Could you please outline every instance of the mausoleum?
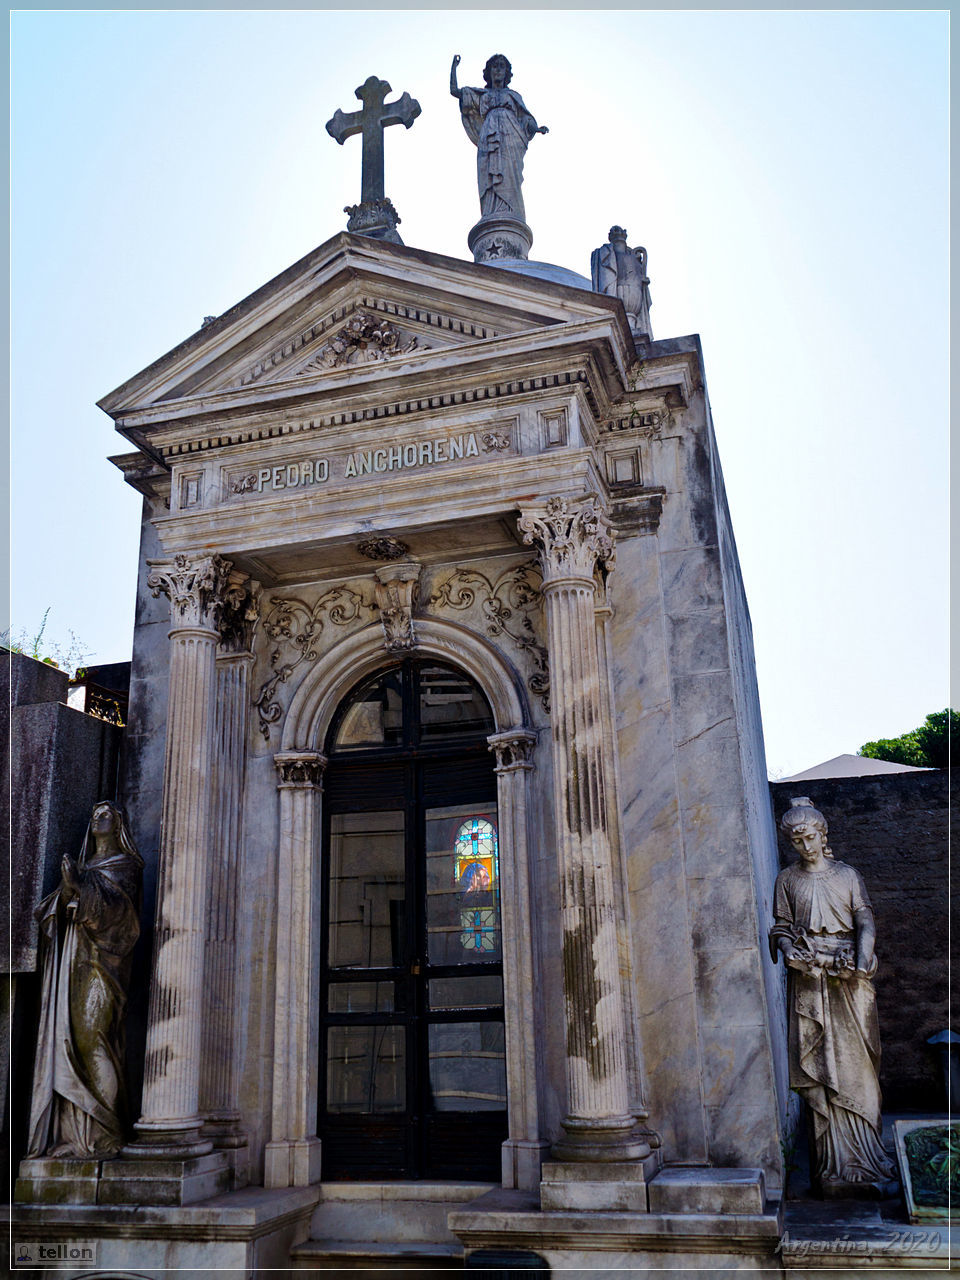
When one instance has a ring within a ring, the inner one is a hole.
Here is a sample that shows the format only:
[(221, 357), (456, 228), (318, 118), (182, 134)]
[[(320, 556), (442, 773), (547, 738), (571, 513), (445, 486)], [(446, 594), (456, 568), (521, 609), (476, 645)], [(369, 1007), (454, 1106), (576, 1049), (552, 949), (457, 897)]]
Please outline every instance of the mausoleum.
[[(364, 109), (329, 122), (335, 139), (363, 132), (363, 193), (348, 226), (100, 401), (129, 447), (111, 460), (144, 500), (122, 805), (144, 866), (144, 931), (154, 930), (145, 1043), (131, 1036), (134, 1122), (116, 1156), (83, 1162), (34, 1157), (21, 1168), (19, 1222), (99, 1244), (98, 1265), (151, 1277), (181, 1267), (447, 1266), (506, 1252), (566, 1268), (776, 1266), (785, 1131), (791, 1122), (782, 977), (768, 950), (777, 860), (748, 617), (697, 336), (652, 337), (646, 255), (615, 225), (587, 275), (529, 259), (532, 236), (518, 201), (524, 149), (540, 130), (494, 57), (484, 90), (452, 87), (477, 154), (482, 217), (469, 235), (472, 262), (402, 245), (382, 179), (383, 126), (414, 123), (420, 107), (373, 77), (357, 91)], [(598, 241), (611, 219), (636, 212), (597, 208)]]

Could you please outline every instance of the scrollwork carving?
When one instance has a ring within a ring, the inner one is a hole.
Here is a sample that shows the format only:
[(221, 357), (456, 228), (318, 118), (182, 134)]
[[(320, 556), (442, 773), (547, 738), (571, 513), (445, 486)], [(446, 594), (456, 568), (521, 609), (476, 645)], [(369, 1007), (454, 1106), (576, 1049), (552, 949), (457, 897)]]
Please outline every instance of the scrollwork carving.
[(499, 430), (490, 430), (482, 433), (481, 438), (481, 442), (485, 452), (501, 452), (509, 448), (510, 442), (510, 437), (506, 432)]
[(537, 641), (533, 617), (541, 608), (540, 575), (536, 561), (528, 561), (506, 570), (494, 581), (478, 571), (459, 568), (437, 585), (428, 602), (435, 609), (450, 608), (461, 612), (479, 604), (488, 634), (495, 637), (505, 635), (529, 657), (535, 669), (527, 682), (532, 693), (539, 698), (545, 710), (549, 711), (550, 676), (547, 649)]
[[(365, 620), (364, 613), (374, 614), (376, 606), (364, 599), (362, 594), (345, 584), (328, 589), (312, 606), (298, 597), (273, 598), (263, 620), (263, 631), (278, 643), (269, 658), (271, 674), (261, 685), (254, 698), (262, 735), (269, 740), (272, 725), (281, 718), (282, 708), (276, 698), (277, 691), (301, 664), (314, 662), (320, 657), (319, 640), (327, 622), (337, 626), (345, 626), (353, 622)], [(284, 648), (295, 650), (296, 656), (287, 661), (283, 660)]]

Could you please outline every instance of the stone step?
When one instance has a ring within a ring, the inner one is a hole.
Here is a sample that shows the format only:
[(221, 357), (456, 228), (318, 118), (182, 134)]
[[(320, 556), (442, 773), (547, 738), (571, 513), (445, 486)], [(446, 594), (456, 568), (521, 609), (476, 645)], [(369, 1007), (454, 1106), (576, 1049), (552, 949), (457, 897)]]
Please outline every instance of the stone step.
[(424, 1244), (460, 1247), (447, 1225), (448, 1213), (466, 1208), (475, 1199), (491, 1190), (491, 1184), (475, 1182), (424, 1182), (321, 1183), (320, 1200), (311, 1219), (310, 1238), (315, 1241), (329, 1240), (367, 1242), (379, 1248), (382, 1242), (406, 1246)]
[(411, 1241), (391, 1244), (368, 1241), (336, 1241), (311, 1239), (293, 1247), (290, 1254), (292, 1272), (319, 1269), (342, 1271), (364, 1270), (368, 1280), (379, 1280), (379, 1276), (401, 1271), (447, 1271), (460, 1274), (464, 1269), (464, 1250), (461, 1245), (428, 1243)]

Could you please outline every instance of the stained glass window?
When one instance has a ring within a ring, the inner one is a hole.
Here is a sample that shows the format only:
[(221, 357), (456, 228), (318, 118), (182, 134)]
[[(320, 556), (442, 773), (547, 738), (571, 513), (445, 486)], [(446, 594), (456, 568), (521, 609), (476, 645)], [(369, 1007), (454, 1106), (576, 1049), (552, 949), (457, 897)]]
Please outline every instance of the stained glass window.
[(496, 903), (498, 868), (498, 845), (496, 829), (489, 820), (476, 816), (468, 819), (459, 826), (454, 843), (454, 882), (460, 901), (461, 945), (466, 951), (491, 952), (497, 948), (498, 925)]

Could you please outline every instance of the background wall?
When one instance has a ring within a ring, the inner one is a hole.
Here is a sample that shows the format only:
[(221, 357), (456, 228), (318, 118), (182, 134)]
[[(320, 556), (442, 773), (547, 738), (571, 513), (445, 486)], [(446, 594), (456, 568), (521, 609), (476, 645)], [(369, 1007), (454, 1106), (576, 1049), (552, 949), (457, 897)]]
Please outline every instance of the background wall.
[[(948, 911), (960, 907), (960, 894), (948, 877), (948, 831), (950, 795), (957, 804), (958, 783), (939, 771), (770, 784), (777, 823), (796, 795), (808, 795), (829, 821), (829, 842), (836, 858), (855, 867), (862, 874), (876, 915), (879, 967), (876, 983), (882, 1049), (881, 1078), (884, 1111), (943, 1111), (947, 1106), (938, 1059), (924, 1041), (931, 1035), (957, 1022), (957, 1000), (948, 1008)], [(778, 831), (782, 865), (795, 860), (784, 835)], [(954, 964), (960, 954), (960, 942), (954, 937)]]

